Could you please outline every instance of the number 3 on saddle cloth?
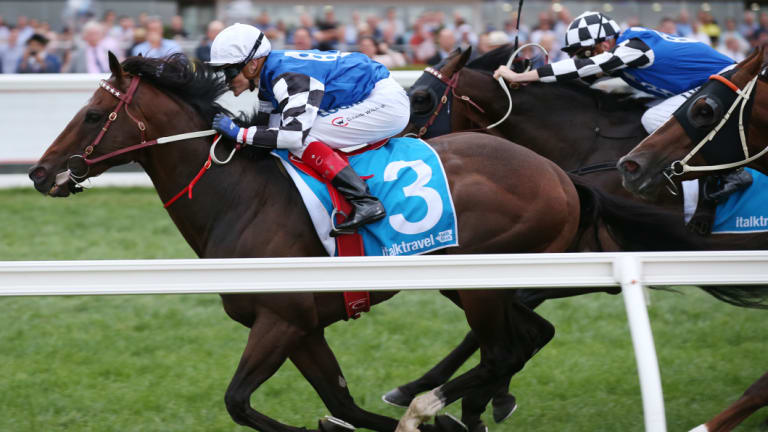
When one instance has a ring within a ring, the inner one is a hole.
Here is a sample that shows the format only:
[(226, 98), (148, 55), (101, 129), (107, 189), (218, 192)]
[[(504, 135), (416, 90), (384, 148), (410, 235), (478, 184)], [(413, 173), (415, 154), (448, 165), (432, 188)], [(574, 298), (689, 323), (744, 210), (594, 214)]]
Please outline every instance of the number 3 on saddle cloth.
[[(329, 256), (372, 256), (417, 255), (444, 248), (458, 245), (457, 222), (453, 203), (444, 170), (437, 154), (426, 142), (415, 138), (392, 138), (382, 146), (365, 151), (346, 154), (338, 152), (368, 184), (372, 194), (381, 200), (388, 214), (382, 220), (360, 227), (356, 234), (331, 237), (331, 218), (335, 209), (348, 215), (351, 207), (331, 185), (286, 150), (275, 150), (271, 153), (279, 158), (301, 195), (317, 233)], [(368, 293), (349, 296), (345, 293), (348, 315), (356, 319), (360, 312), (369, 310)], [(335, 223), (343, 222), (343, 217), (337, 213)]]

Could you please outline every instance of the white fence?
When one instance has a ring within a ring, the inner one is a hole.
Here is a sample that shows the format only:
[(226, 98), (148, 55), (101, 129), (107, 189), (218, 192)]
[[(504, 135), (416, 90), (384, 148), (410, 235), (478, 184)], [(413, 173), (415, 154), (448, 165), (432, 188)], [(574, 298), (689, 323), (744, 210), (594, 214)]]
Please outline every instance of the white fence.
[(660, 374), (642, 287), (646, 285), (751, 285), (768, 283), (765, 271), (768, 261), (768, 252), (732, 252), (624, 253), (538, 254), (446, 256), (248, 259), (200, 260), (0, 262), (0, 296), (216, 293), (330, 292), (353, 288), (374, 291), (439, 289), (458, 289), (578, 287), (622, 287), (640, 377), (646, 432), (665, 432), (666, 424)]

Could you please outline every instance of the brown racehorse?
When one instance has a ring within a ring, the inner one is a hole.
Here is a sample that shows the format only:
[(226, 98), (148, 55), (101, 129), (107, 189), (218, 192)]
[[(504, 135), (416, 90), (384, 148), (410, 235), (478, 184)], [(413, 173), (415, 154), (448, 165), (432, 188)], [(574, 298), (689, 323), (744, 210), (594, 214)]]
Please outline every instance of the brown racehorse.
[[(622, 193), (621, 176), (615, 165), (616, 161), (646, 136), (639, 119), (645, 110), (644, 102), (591, 89), (581, 84), (533, 84), (511, 89), (512, 109), (508, 118), (489, 133), (515, 141), (554, 161), (566, 171), (577, 174), (601, 191), (611, 194)], [(503, 117), (509, 105), (491, 72), (507, 61), (513, 50), (509, 44), (467, 63), (470, 51), (455, 52), (440, 66), (427, 70), (410, 89), (412, 115), (409, 133), (421, 132), (426, 136), (437, 136), (454, 131), (482, 129)], [(767, 233), (710, 236), (706, 238), (687, 232), (681, 223), (682, 203), (668, 194), (664, 202), (652, 205), (638, 199), (613, 208), (602, 206), (612, 214), (602, 213), (611, 235), (601, 229), (599, 237), (584, 235), (576, 250), (599, 250), (605, 248), (632, 250), (763, 249), (768, 237)], [(383, 398), (387, 403), (406, 406), (414, 396), (447, 380), (478, 347), (471, 331), (460, 345), (443, 360), (422, 376), (387, 393)], [(765, 307), (766, 290), (737, 287), (702, 287), (718, 298), (740, 306)], [(581, 293), (574, 290), (559, 292), (555, 290), (520, 290), (521, 300), (532, 310), (546, 299)], [(503, 390), (494, 399), (494, 420), (502, 421), (515, 406), (514, 398)], [(466, 411), (462, 418), (468, 425), (472, 424)], [(643, 239), (632, 235), (641, 231)], [(660, 236), (653, 236), (653, 232), (665, 232)]]
[[(163, 202), (177, 195), (199, 171), (208, 154), (211, 140), (201, 137), (178, 143), (150, 146), (159, 138), (208, 128), (215, 113), (223, 109), (211, 102), (228, 90), (221, 77), (203, 65), (189, 63), (185, 58), (155, 59), (132, 57), (121, 64), (110, 54), (111, 77), (103, 83), (29, 172), (37, 190), (52, 197), (65, 197), (78, 190), (73, 177), (79, 180), (102, 173), (111, 167), (135, 161), (147, 172)], [(443, 160), (457, 213), (460, 247), (442, 250), (449, 254), (474, 253), (556, 252), (566, 251), (577, 233), (580, 211), (578, 193), (566, 174), (553, 163), (524, 148), (490, 135), (465, 133), (436, 138), (430, 142)], [(289, 358), (316, 390), (333, 415), (355, 426), (381, 431), (395, 431), (399, 421), (365, 411), (355, 404), (322, 329), (347, 317), (340, 293), (267, 294), (221, 295), (225, 311), (233, 319), (250, 328), (247, 345), (225, 396), (226, 407), (235, 422), (260, 430), (297, 432), (305, 429), (282, 424), (250, 406), (250, 396)], [(257, 151), (241, 152), (226, 166), (209, 169), (196, 185), (194, 199), (183, 198), (167, 208), (170, 216), (197, 255), (204, 258), (321, 256), (325, 253), (294, 185), (270, 155)], [(445, 405), (465, 396), (484, 406), (501, 382), (521, 369), (528, 359), (552, 338), (554, 330), (550, 323), (519, 303), (512, 291), (474, 290), (444, 293), (462, 308), (483, 352), (479, 366), (429, 393), (425, 404), (415, 405), (410, 417), (402, 420), (400, 430), (410, 431)], [(372, 293), (372, 303), (377, 304), (395, 295), (391, 293)], [(339, 422), (320, 421), (320, 429), (327, 430)]]
[[(732, 73), (728, 73), (724, 78), (713, 78), (676, 111), (672, 118), (620, 160), (618, 167), (622, 174), (624, 186), (635, 194), (652, 198), (662, 186), (677, 187), (674, 178), (687, 179), (699, 177), (704, 173), (719, 168), (688, 171), (688, 160), (694, 168), (725, 164), (748, 165), (768, 175), (768, 156), (760, 154), (765, 148), (768, 136), (768, 87), (766, 49), (762, 47), (740, 63)], [(768, 372), (751, 386), (738, 401), (711, 420), (695, 430), (699, 432), (729, 432), (750, 415), (768, 404)], [(737, 132), (743, 128), (744, 136)], [(710, 136), (714, 129), (720, 131)]]

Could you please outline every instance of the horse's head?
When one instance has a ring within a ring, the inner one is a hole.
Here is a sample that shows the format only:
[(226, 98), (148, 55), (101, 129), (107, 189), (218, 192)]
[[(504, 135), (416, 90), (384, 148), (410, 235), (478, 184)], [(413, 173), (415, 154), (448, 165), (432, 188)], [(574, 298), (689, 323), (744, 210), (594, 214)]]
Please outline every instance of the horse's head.
[(762, 103), (756, 88), (765, 80), (765, 49), (760, 49), (742, 62), (734, 69), (722, 75), (714, 76), (680, 106), (666, 123), (636, 146), (632, 151), (619, 160), (618, 168), (622, 175), (625, 188), (638, 195), (653, 199), (665, 183), (673, 190), (677, 188), (672, 178), (691, 179), (702, 176), (705, 171), (717, 171), (747, 164), (760, 168), (751, 158), (763, 149), (763, 135), (767, 130), (768, 100)]
[(428, 67), (421, 76), (409, 89), (411, 112), (409, 124), (403, 133), (414, 133), (423, 138), (429, 138), (446, 134), (452, 132), (451, 119), (451, 89), (456, 87), (458, 77), (458, 73), (468, 61), (471, 54), (471, 48), (464, 51), (457, 49), (435, 67)]
[(116, 57), (110, 52), (109, 63), (112, 76), (107, 80), (102, 82), (87, 103), (74, 117), (46, 151), (37, 164), (30, 168), (29, 176), (34, 183), (36, 189), (42, 193), (57, 197), (64, 197), (79, 190), (78, 183), (90, 177), (99, 175), (111, 166), (131, 162), (131, 154), (120, 155), (100, 163), (91, 163), (100, 156), (136, 144), (144, 140), (144, 132), (146, 128), (141, 111), (134, 109), (131, 102), (137, 98), (138, 77), (132, 77), (124, 73)]

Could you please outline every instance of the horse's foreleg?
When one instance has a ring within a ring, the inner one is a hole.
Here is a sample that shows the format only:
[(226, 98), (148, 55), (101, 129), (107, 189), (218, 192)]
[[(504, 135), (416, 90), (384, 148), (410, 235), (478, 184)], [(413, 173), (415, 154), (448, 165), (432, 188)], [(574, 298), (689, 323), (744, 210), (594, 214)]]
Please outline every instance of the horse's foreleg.
[(435, 388), (445, 383), (458, 369), (479, 347), (477, 340), (471, 330), (459, 345), (446, 357), (421, 377), (413, 381), (398, 387), (383, 395), (382, 398), (385, 402), (396, 406), (407, 407), (416, 395)]
[(317, 330), (301, 339), (290, 352), (290, 359), (315, 389), (332, 415), (354, 426), (385, 432), (390, 432), (394, 430), (397, 424), (397, 420), (366, 411), (356, 405), (349, 391), (348, 386), (338, 363), (321, 330)]
[(305, 431), (305, 428), (298, 428), (285, 425), (258, 412), (251, 407), (250, 398), (252, 394), (258, 387), (275, 373), (287, 358), (288, 352), (302, 336), (302, 332), (296, 327), (281, 320), (277, 316), (266, 310), (262, 310), (251, 326), (247, 344), (235, 374), (226, 392), (225, 400), (227, 409), (233, 420), (238, 424), (265, 432), (294, 432)]
[(445, 406), (464, 396), (468, 396), (474, 412), (484, 408), (500, 384), (522, 368), (526, 361), (551, 339), (555, 332), (552, 325), (529, 309), (519, 304), (509, 293), (477, 290), (460, 292), (462, 304), (469, 324), (479, 341), (482, 355), (480, 365), (430, 392), (415, 398), (398, 425), (398, 432), (414, 432), (417, 425), (431, 417)]
[(753, 413), (764, 406), (768, 406), (768, 372), (767, 372), (750, 386), (740, 398), (730, 406), (707, 423), (699, 426), (690, 432), (727, 432), (732, 430)]

